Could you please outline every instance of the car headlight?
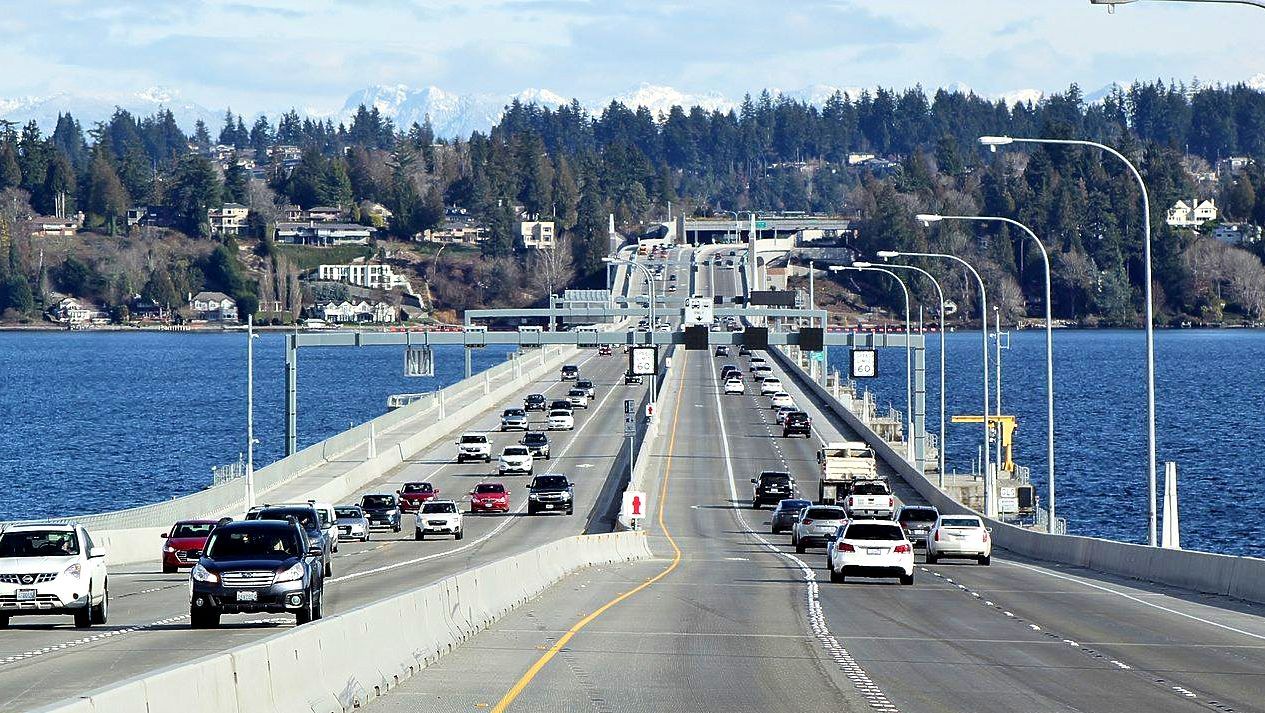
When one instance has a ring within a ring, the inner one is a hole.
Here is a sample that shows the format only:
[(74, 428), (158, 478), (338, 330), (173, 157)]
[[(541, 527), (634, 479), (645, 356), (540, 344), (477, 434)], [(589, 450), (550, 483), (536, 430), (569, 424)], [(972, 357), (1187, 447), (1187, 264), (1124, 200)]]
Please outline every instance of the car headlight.
[(195, 565), (191, 571), (191, 577), (193, 581), (208, 583), (215, 583), (219, 582), (219, 575), (209, 571), (200, 563)]
[(303, 563), (299, 562), (277, 575), (274, 582), (285, 582), (301, 580), (305, 571)]
[(168, 553), (172, 553), (176, 551), (177, 550), (173, 547), (169, 545), (164, 545), (162, 549), (163, 552)]
[(66, 568), (63, 573), (77, 579), (80, 577), (82, 569), (80, 563), (74, 563)]
[(569, 499), (573, 496), (571, 492), (562, 492), (561, 495), (562, 499)]

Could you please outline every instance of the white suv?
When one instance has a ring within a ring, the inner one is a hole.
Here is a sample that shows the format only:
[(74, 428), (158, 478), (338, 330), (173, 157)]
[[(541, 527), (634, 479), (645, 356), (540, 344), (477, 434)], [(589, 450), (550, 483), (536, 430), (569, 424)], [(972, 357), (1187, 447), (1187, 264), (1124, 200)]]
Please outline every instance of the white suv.
[(745, 391), (745, 387), (741, 379), (736, 377), (731, 377), (724, 383), (724, 394), (743, 394)]
[(463, 516), (461, 510), (453, 500), (431, 500), (422, 504), (416, 517), (415, 534), (415, 540), (423, 540), (427, 534), (452, 534), (456, 540), (461, 540), (463, 536)]
[(457, 462), (461, 463), (467, 460), (482, 460), (489, 463), (491, 459), (491, 446), (488, 438), (484, 433), (471, 432), (463, 434), (457, 444)]
[(533, 453), (524, 445), (511, 445), (504, 448), (498, 460), (498, 472), (502, 475), (513, 473), (524, 473), (529, 475), (533, 473), (534, 458)]
[(10, 525), (0, 536), (0, 627), (7, 627), (13, 615), (73, 614), (75, 627), (83, 628), (106, 623), (108, 612), (108, 582), (104, 548), (95, 545), (85, 529), (77, 524)]
[(305, 506), (313, 508), (317, 514), (320, 528), (331, 544), (332, 552), (338, 552), (339, 536), (336, 513), (332, 504), (309, 500), (301, 503), (284, 503), (277, 505), (268, 505), (272, 507)]
[(845, 581), (847, 576), (898, 577), (902, 585), (912, 585), (914, 581), (914, 560), (913, 547), (898, 524), (889, 520), (853, 520), (843, 524), (839, 529), (828, 562), (832, 582), (840, 583)]
[(771, 377), (763, 380), (760, 386), (760, 393), (764, 396), (771, 396), (779, 392), (783, 391), (779, 378)]

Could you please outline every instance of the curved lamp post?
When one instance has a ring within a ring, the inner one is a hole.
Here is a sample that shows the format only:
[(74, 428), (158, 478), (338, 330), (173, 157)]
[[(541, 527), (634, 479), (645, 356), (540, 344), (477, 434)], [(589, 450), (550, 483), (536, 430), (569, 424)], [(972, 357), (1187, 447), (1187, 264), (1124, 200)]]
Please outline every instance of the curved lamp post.
[(905, 417), (907, 453), (907, 458), (913, 461), (913, 443), (914, 439), (913, 422), (912, 350), (911, 345), (911, 322), (910, 293), (906, 284), (896, 273), (881, 267), (873, 266), (867, 263), (855, 262), (851, 265), (830, 265), (829, 270), (836, 272), (850, 270), (874, 272), (886, 274), (895, 280), (901, 288), (904, 298), (905, 324), (906, 378), (906, 408)]
[(1141, 191), (1143, 204), (1144, 236), (1144, 249), (1146, 372), (1148, 451), (1147, 470), (1148, 474), (1149, 502), (1148, 542), (1152, 546), (1157, 546), (1156, 435), (1154, 325), (1154, 304), (1152, 282), (1151, 220), (1149, 195), (1142, 176), (1134, 164), (1120, 152), (1106, 145), (1092, 141), (1034, 138), (1019, 138), (1004, 136), (984, 136), (979, 139), (980, 143), (993, 149), (1015, 143), (1025, 143), (1080, 146), (1096, 148), (1112, 155), (1125, 164), (1134, 177)]

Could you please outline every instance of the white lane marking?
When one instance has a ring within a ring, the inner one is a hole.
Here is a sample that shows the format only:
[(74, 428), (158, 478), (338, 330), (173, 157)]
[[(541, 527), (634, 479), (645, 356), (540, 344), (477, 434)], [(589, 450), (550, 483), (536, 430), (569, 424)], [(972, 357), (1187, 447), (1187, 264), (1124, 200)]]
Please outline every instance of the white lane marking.
[[(459, 553), (480, 545), (499, 533), (515, 522), (514, 518), (507, 517), (491, 531), (467, 544), (448, 550), (412, 559), (357, 572), (329, 579), (328, 583), (333, 584), (421, 563)], [(580, 441), (579, 435), (597, 418), (588, 418), (575, 430), (572, 438), (558, 454), (557, 459), (563, 458), (572, 447)], [(616, 389), (612, 386), (598, 404), (598, 410), (603, 408)], [(513, 512), (520, 515), (526, 508), (528, 501), (525, 497)]]
[(1078, 578), (1053, 572), (1037, 567), (1011, 561), (1002, 561), (1004, 565), (1017, 567), (1055, 578), (1077, 583), (1090, 588), (1109, 593), (1148, 607), (1215, 627), (1259, 640), (1265, 641), (1265, 635), (1244, 630), (1147, 601), (1131, 594), (1100, 585)]
[[(801, 559), (791, 554), (783, 552), (748, 525), (739, 513), (737, 489), (723, 408), (718, 390), (714, 392), (731, 502), (731, 512), (737, 524), (774, 554), (790, 561), (799, 567), (806, 584), (806, 599), (809, 627), (824, 649), (853, 683), (857, 690), (873, 708), (886, 712), (898, 713), (898, 710), (872, 681), (864, 670), (831, 633), (821, 605), (815, 571)], [(709, 361), (714, 382), (717, 377), (714, 361)]]
[(0, 658), (0, 666), (26, 660), (56, 651), (58, 652), (68, 649), (91, 643), (179, 622), (188, 618), (187, 614), (157, 620), (149, 623), (105, 631), (96, 634), (60, 644)]

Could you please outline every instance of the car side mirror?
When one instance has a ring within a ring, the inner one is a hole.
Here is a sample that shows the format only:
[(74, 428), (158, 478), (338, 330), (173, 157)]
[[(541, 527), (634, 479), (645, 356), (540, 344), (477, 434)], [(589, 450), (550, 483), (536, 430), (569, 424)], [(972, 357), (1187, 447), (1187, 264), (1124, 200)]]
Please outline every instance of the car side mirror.
[(96, 546), (89, 549), (89, 559), (104, 558), (107, 553), (107, 549), (102, 546)]
[(753, 484), (755, 484), (757, 482), (755, 478), (753, 478), (749, 481)]
[(993, 528), (991, 527), (986, 527), (986, 532), (990, 533), (990, 535), (993, 531)]
[(165, 539), (169, 538), (169, 533), (163, 533), (160, 537)]

